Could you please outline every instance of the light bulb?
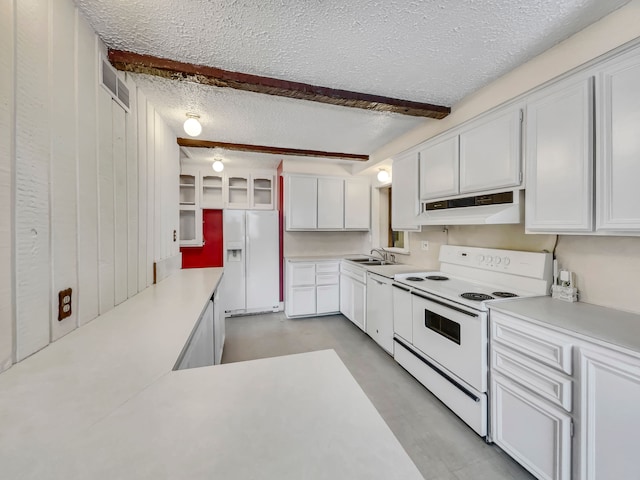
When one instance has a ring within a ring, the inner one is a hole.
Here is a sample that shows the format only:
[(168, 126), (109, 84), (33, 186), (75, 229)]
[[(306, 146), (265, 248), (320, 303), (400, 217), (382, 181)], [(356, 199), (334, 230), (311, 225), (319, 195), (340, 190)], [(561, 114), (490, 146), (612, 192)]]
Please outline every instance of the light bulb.
[(196, 137), (200, 135), (202, 131), (202, 127), (196, 116), (188, 115), (189, 118), (185, 121), (183, 126), (184, 130), (189, 136)]
[(222, 172), (224, 168), (224, 166), (223, 162), (219, 160), (215, 160), (212, 164), (212, 169), (216, 172)]
[(389, 180), (390, 176), (389, 172), (386, 170), (381, 169), (378, 173), (377, 176), (377, 180), (380, 182), (385, 182)]

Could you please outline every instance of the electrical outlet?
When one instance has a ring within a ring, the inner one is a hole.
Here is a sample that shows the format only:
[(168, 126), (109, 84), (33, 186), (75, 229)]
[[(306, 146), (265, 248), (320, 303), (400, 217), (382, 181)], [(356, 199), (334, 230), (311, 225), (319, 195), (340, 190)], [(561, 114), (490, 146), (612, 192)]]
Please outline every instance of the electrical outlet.
[(62, 320), (71, 316), (72, 314), (72, 289), (68, 288), (59, 292), (59, 300), (58, 321), (62, 321)]
[(427, 241), (422, 241), (421, 244), (421, 250), (426, 251), (430, 250), (429, 249), (429, 242)]

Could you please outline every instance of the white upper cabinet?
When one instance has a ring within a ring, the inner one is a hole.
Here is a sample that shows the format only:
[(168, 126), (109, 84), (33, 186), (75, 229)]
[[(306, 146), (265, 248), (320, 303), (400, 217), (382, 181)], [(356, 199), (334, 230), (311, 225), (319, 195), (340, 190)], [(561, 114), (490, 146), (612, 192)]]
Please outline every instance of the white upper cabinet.
[(369, 182), (358, 179), (344, 179), (344, 228), (355, 230), (370, 230), (371, 201), (371, 187)]
[(251, 209), (273, 210), (274, 206), (274, 177), (271, 175), (251, 175), (250, 179), (251, 189)]
[(287, 177), (286, 190), (287, 202), (285, 215), (286, 219), (286, 226), (287, 230), (303, 229), (317, 229), (318, 185), (317, 178), (309, 176), (296, 176), (292, 175)]
[(285, 208), (286, 230), (370, 230), (371, 203), (370, 182), (366, 179), (359, 178), (355, 179), (338, 177), (287, 174), (285, 193)]
[(601, 120), (597, 139), (599, 147), (598, 152), (596, 193), (597, 197), (597, 231), (619, 231), (640, 232), (640, 191), (638, 187), (640, 172), (640, 55), (635, 51), (606, 63), (598, 76), (597, 100), (598, 116)]
[(420, 200), (432, 200), (459, 194), (459, 135), (455, 134), (439, 138), (432, 142), (428, 142), (419, 152), (420, 160)]
[(518, 108), (512, 108), (506, 111), (502, 111), (473, 123), (464, 129), (460, 134), (459, 146), (460, 150), (460, 175), (459, 193), (471, 193), (516, 186), (521, 183), (521, 136), (522, 110)]
[(318, 177), (318, 210), (317, 229), (340, 229), (344, 228), (344, 180), (339, 178), (324, 177)]
[(412, 151), (401, 155), (393, 159), (392, 174), (393, 172), (391, 193), (392, 197), (391, 203), (392, 207), (391, 217), (392, 229), (397, 231), (420, 230), (419, 223), (417, 218), (420, 212), (419, 197), (419, 157), (417, 151)]
[(527, 178), (525, 225), (527, 230), (533, 232), (590, 232), (593, 225), (593, 77), (579, 79), (571, 78), (541, 91), (531, 99), (527, 106), (526, 148)]
[(224, 176), (220, 174), (211, 173), (213, 174), (202, 174), (201, 179), (200, 202), (200, 207), (204, 209), (224, 209), (225, 196)]
[(250, 208), (250, 196), (251, 192), (250, 187), (250, 175), (229, 174), (227, 177), (227, 197), (225, 207), (232, 209), (246, 209)]

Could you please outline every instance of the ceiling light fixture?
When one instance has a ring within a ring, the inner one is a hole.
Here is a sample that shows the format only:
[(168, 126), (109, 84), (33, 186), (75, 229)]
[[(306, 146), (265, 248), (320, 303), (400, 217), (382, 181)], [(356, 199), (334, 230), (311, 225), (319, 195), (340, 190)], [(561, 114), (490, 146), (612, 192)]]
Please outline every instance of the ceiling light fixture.
[(202, 131), (202, 127), (198, 119), (200, 118), (199, 115), (189, 113), (185, 114), (188, 117), (183, 126), (184, 130), (189, 136), (196, 137), (200, 135)]
[(390, 175), (388, 171), (384, 169), (380, 169), (377, 175), (377, 180), (382, 183), (386, 182), (390, 179)]
[(224, 168), (224, 165), (222, 161), (218, 159), (216, 159), (212, 164), (212, 169), (216, 172), (222, 172)]

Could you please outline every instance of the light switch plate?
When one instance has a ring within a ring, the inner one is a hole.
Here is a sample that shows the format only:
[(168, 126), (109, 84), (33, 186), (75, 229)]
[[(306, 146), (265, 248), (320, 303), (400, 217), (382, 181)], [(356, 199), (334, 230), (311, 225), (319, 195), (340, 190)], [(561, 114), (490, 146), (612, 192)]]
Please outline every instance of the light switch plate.
[(430, 250), (429, 249), (429, 242), (427, 241), (421, 241), (421, 250), (426, 251)]

